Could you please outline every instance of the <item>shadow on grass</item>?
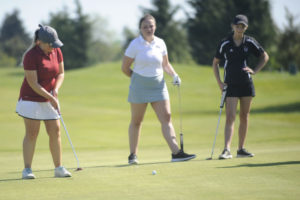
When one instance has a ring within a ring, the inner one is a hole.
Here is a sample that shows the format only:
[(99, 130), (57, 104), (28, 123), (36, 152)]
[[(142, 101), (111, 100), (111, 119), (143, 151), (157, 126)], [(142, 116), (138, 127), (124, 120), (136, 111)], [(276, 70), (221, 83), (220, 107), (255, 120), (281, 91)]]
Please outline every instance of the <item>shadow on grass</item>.
[(280, 162), (266, 163), (261, 163), (253, 164), (247, 163), (249, 164), (243, 164), (234, 166), (222, 167), (218, 167), (221, 168), (231, 168), (248, 167), (269, 167), (273, 166), (288, 165), (299, 165), (300, 163), (300, 161), (288, 161), (284, 162)]
[(144, 163), (134, 164), (128, 165), (130, 164), (114, 165), (108, 165), (96, 166), (84, 167), (87, 168), (119, 168), (126, 167), (139, 166), (148, 165), (163, 164), (170, 164), (173, 162), (162, 161), (164, 162), (154, 162)]
[[(34, 170), (34, 172), (43, 172), (50, 171), (54, 171), (54, 169), (45, 169), (43, 170)], [(8, 172), (11, 174), (21, 173), (21, 171), (15, 171), (13, 172)]]
[[(286, 104), (282, 104), (269, 106), (261, 108), (254, 108), (250, 110), (251, 114), (271, 113), (287, 113), (300, 112), (300, 102), (291, 102), (293, 103)], [(199, 116), (216, 115), (216, 117), (219, 113), (219, 108), (214, 109), (216, 110), (189, 110), (183, 111), (184, 116), (185, 115), (192, 116)], [(225, 114), (225, 110), (223, 107), (223, 111)]]
[(294, 103), (285, 104), (275, 105), (267, 107), (255, 109), (250, 110), (252, 111), (250, 112), (256, 114), (265, 113), (287, 113), (296, 112), (300, 112), (300, 102), (292, 102)]
[(30, 181), (38, 179), (49, 179), (56, 178), (54, 176), (52, 177), (39, 177), (35, 179), (25, 179), (19, 178), (5, 179), (0, 179), (0, 182), (4, 182), (15, 181)]
[[(87, 168), (117, 168), (128, 167), (149, 165), (164, 164), (174, 164), (174, 162), (168, 161), (162, 161), (158, 162), (152, 162), (144, 163), (134, 164), (128, 165), (130, 164), (114, 165), (108, 165), (96, 166), (84, 167)], [(200, 160), (190, 160), (187, 162), (195, 162)], [(182, 162), (186, 162), (188, 161), (184, 161)], [(175, 163), (177, 163), (176, 161)], [(180, 163), (179, 161), (178, 163)]]
[[(136, 165), (135, 164), (131, 165), (127, 164), (115, 165), (108, 165), (90, 166), (82, 167), (84, 171), (84, 169), (101, 168), (118, 168), (125, 167), (140, 166), (147, 165), (164, 164), (172, 164), (172, 162), (168, 161), (164, 161), (160, 162), (154, 162), (144, 163), (140, 163)], [(54, 170), (52, 169), (45, 169), (41, 170), (34, 170), (34, 172), (50, 172)], [(82, 170), (75, 170), (78, 168), (67, 168), (71, 171), (69, 172), (79, 172)], [(19, 171), (15, 171), (13, 172), (9, 172), (9, 174), (11, 174), (22, 173)], [(9, 180), (24, 180), (22, 179), (6, 179)], [(1, 180), (0, 178), (0, 182), (5, 180)]]
[(4, 182), (13, 181), (19, 181), (24, 179), (21, 178), (16, 178), (12, 179), (0, 179), (0, 182)]

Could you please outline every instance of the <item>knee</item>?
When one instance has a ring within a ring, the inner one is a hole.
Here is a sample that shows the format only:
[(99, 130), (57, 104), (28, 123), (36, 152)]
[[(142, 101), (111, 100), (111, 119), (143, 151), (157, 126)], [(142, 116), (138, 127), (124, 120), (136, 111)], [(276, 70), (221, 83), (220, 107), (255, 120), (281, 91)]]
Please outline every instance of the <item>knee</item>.
[(249, 117), (249, 113), (240, 113), (240, 122), (244, 122), (244, 123), (248, 122)]
[(235, 114), (231, 113), (229, 114), (227, 114), (226, 117), (226, 123), (227, 123), (231, 124), (234, 123), (235, 119)]
[(26, 132), (25, 138), (28, 140), (33, 141), (35, 141), (36, 140), (38, 136), (38, 132)]
[(132, 126), (138, 128), (142, 125), (142, 120), (131, 120), (130, 126)]
[(52, 129), (47, 130), (48, 136), (52, 138), (60, 138), (60, 127), (56, 126), (54, 127), (50, 128)]
[(160, 119), (161, 124), (168, 124), (166, 125), (171, 124), (171, 113), (167, 113), (163, 115)]
[(52, 137), (56, 138), (60, 138), (60, 130), (58, 129), (56, 130), (50, 134)]

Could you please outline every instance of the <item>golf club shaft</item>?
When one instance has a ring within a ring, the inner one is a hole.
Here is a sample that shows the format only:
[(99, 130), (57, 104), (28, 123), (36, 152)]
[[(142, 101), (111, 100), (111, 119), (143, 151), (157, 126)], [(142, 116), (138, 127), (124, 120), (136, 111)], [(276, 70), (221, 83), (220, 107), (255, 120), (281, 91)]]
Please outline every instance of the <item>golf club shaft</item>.
[(60, 119), (62, 124), (64, 128), (68, 139), (73, 151), (75, 157), (77, 161), (77, 169), (81, 168), (80, 167), (79, 160), (75, 151), (75, 149), (73, 145), (69, 135), (65, 124), (61, 114), (60, 115)]
[(225, 85), (222, 91), (221, 101), (220, 104), (220, 108), (218, 120), (217, 126), (215, 134), (215, 136), (212, 148), (211, 157), (210, 156), (211, 160), (214, 152), (214, 149), (215, 145), (218, 132), (218, 130), (220, 122), (222, 111), (222, 107), (223, 109), (226, 98), (227, 89), (227, 85)]
[(177, 86), (178, 90), (178, 101), (179, 107), (178, 105), (179, 111), (180, 127), (180, 145), (182, 152), (183, 150), (183, 138), (182, 123), (182, 119), (181, 104), (181, 98), (180, 87), (179, 85)]
[(214, 140), (211, 154), (211, 158), (212, 158), (214, 151), (214, 149), (215, 145), (218, 132), (218, 128), (219, 128), (220, 121), (222, 110), (222, 108), (220, 108), (219, 116), (217, 126)]

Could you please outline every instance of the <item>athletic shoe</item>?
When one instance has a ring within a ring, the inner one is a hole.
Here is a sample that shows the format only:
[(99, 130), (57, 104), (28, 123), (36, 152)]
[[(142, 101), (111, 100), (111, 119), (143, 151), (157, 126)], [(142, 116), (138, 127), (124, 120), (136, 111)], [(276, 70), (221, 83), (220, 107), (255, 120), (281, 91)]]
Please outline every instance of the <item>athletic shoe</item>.
[(172, 158), (171, 162), (178, 162), (190, 160), (195, 158), (197, 156), (194, 154), (188, 154), (184, 152), (181, 150), (176, 154), (172, 154)]
[(139, 162), (136, 155), (131, 153), (128, 158), (128, 163), (131, 164), (138, 164)]
[(237, 151), (237, 157), (254, 157), (254, 154), (247, 151), (247, 150), (243, 148)]
[(229, 150), (225, 149), (224, 149), (222, 153), (219, 157), (219, 159), (231, 159), (232, 157), (232, 156)]
[(22, 179), (35, 179), (36, 178), (34, 174), (32, 173), (32, 169), (30, 168), (24, 168), (23, 172), (22, 173)]
[(71, 177), (71, 173), (64, 168), (66, 167), (61, 166), (60, 167), (56, 167), (55, 170), (55, 177)]

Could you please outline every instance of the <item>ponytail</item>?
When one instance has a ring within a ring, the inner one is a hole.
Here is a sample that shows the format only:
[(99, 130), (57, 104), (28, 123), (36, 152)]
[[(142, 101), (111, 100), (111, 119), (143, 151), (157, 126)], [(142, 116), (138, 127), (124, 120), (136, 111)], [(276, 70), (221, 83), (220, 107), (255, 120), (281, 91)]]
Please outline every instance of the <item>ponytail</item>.
[(38, 36), (39, 29), (37, 29), (34, 34), (34, 38), (32, 43), (24, 53), (22, 57), (22, 60), (20, 64), (21, 65), (23, 66), (23, 62), (26, 54), (37, 44)]

